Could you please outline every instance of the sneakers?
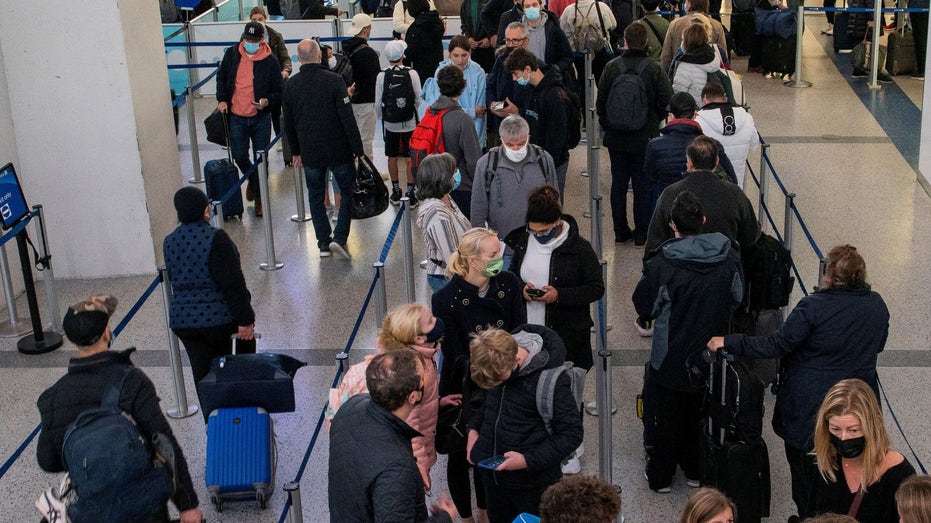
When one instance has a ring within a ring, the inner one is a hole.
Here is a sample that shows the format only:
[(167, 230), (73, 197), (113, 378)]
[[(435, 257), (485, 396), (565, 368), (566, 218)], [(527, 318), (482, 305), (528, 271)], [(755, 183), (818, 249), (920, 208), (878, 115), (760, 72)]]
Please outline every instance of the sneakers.
[(877, 78), (879, 82), (884, 83), (891, 83), (895, 80), (888, 74), (883, 72), (879, 72)]
[(389, 198), (390, 203), (395, 206), (399, 206), (402, 195), (401, 191), (399, 186), (393, 186), (391, 194)]
[(255, 200), (255, 196), (253, 188), (250, 184), (247, 183), (245, 196), (247, 201), (251, 202)]
[[(666, 494), (671, 492), (671, 486), (668, 486), (657, 489), (653, 489), (655, 493)], [(645, 480), (649, 481), (649, 479), (646, 471), (644, 471), (643, 475)]]
[(864, 70), (856, 68), (854, 68), (852, 75), (853, 78), (864, 78), (869, 76), (868, 72)]
[(331, 251), (329, 246), (327, 245), (322, 245), (321, 247), (320, 245), (320, 250), (319, 257), (322, 258), (327, 258), (332, 256)]
[(831, 36), (833, 35), (833, 24), (828, 24), (827, 28), (821, 31), (821, 34)]
[(351, 259), (351, 256), (345, 246), (335, 241), (331, 241), (329, 245), (329, 250), (347, 259)]
[(572, 457), (566, 461), (562, 464), (561, 469), (562, 473), (566, 475), (572, 475), (579, 474), (581, 471), (580, 460), (576, 457)]
[(412, 209), (416, 208), (419, 203), (420, 203), (419, 200), (413, 192), (409, 191), (408, 197), (409, 195), (408, 209)]
[(635, 321), (635, 327), (640, 337), (652, 337), (654, 332), (654, 322), (651, 320), (642, 320), (638, 317)]
[(924, 81), (924, 73), (922, 72), (915, 72), (911, 74), (910, 73), (909, 78), (921, 81)]
[(687, 479), (686, 483), (688, 487), (693, 488), (699, 488), (700, 486), (700, 482), (699, 480)]

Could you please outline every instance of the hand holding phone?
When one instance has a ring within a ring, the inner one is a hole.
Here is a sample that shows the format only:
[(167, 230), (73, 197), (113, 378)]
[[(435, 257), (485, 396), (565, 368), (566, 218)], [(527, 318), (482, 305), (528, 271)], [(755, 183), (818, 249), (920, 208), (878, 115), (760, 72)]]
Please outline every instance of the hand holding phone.
[(490, 470), (494, 470), (503, 463), (507, 459), (501, 455), (496, 455), (489, 458), (482, 460), (477, 463), (477, 466)]
[(527, 295), (533, 298), (539, 298), (545, 295), (546, 292), (544, 290), (536, 288), (527, 288), (526, 291)]

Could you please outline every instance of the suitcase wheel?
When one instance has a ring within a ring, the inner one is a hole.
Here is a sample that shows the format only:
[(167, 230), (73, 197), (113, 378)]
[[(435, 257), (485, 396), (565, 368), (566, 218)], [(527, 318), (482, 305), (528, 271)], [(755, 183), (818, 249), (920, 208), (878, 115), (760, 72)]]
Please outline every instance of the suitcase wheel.
[(211, 497), (211, 501), (215, 506), (216, 510), (218, 513), (222, 512), (222, 503), (218, 496), (216, 495), (212, 495)]
[(264, 509), (263, 510), (267, 508), (267, 497), (265, 493), (263, 492), (257, 492), (256, 496), (258, 504), (260, 509)]

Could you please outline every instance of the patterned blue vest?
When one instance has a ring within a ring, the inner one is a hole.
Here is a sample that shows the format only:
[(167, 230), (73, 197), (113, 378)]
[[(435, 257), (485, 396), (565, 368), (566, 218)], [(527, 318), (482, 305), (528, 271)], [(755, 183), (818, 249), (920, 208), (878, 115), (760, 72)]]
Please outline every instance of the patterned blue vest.
[(209, 254), (213, 240), (218, 231), (205, 220), (192, 223), (183, 224), (164, 239), (163, 246), (164, 258), (172, 284), (173, 296), (169, 312), (171, 328), (199, 328), (216, 326), (231, 323), (233, 319), (228, 306), (215, 281), (211, 277), (208, 265)]

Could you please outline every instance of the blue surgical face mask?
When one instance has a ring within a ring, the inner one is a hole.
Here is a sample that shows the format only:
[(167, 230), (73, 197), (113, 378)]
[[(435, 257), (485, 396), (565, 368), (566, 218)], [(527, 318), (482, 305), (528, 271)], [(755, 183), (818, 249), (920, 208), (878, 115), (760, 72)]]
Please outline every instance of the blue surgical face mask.
[(461, 182), (461, 174), (459, 170), (458, 169), (452, 174), (454, 183), (453, 190), (455, 190), (460, 186)]
[(540, 8), (534, 7), (524, 9), (524, 13), (528, 21), (535, 21), (541, 18), (541, 13)]
[(518, 77), (516, 81), (518, 85), (522, 86), (526, 86), (530, 83), (528, 78), (526, 78), (522, 75)]
[(542, 245), (544, 245), (548, 243), (556, 237), (559, 233), (561, 229), (559, 225), (557, 224), (550, 229), (547, 233), (541, 235), (531, 232), (531, 236), (533, 236), (536, 241)]
[(244, 43), (244, 49), (247, 53), (252, 54), (254, 54), (259, 51), (260, 43), (246, 42), (245, 42)]

